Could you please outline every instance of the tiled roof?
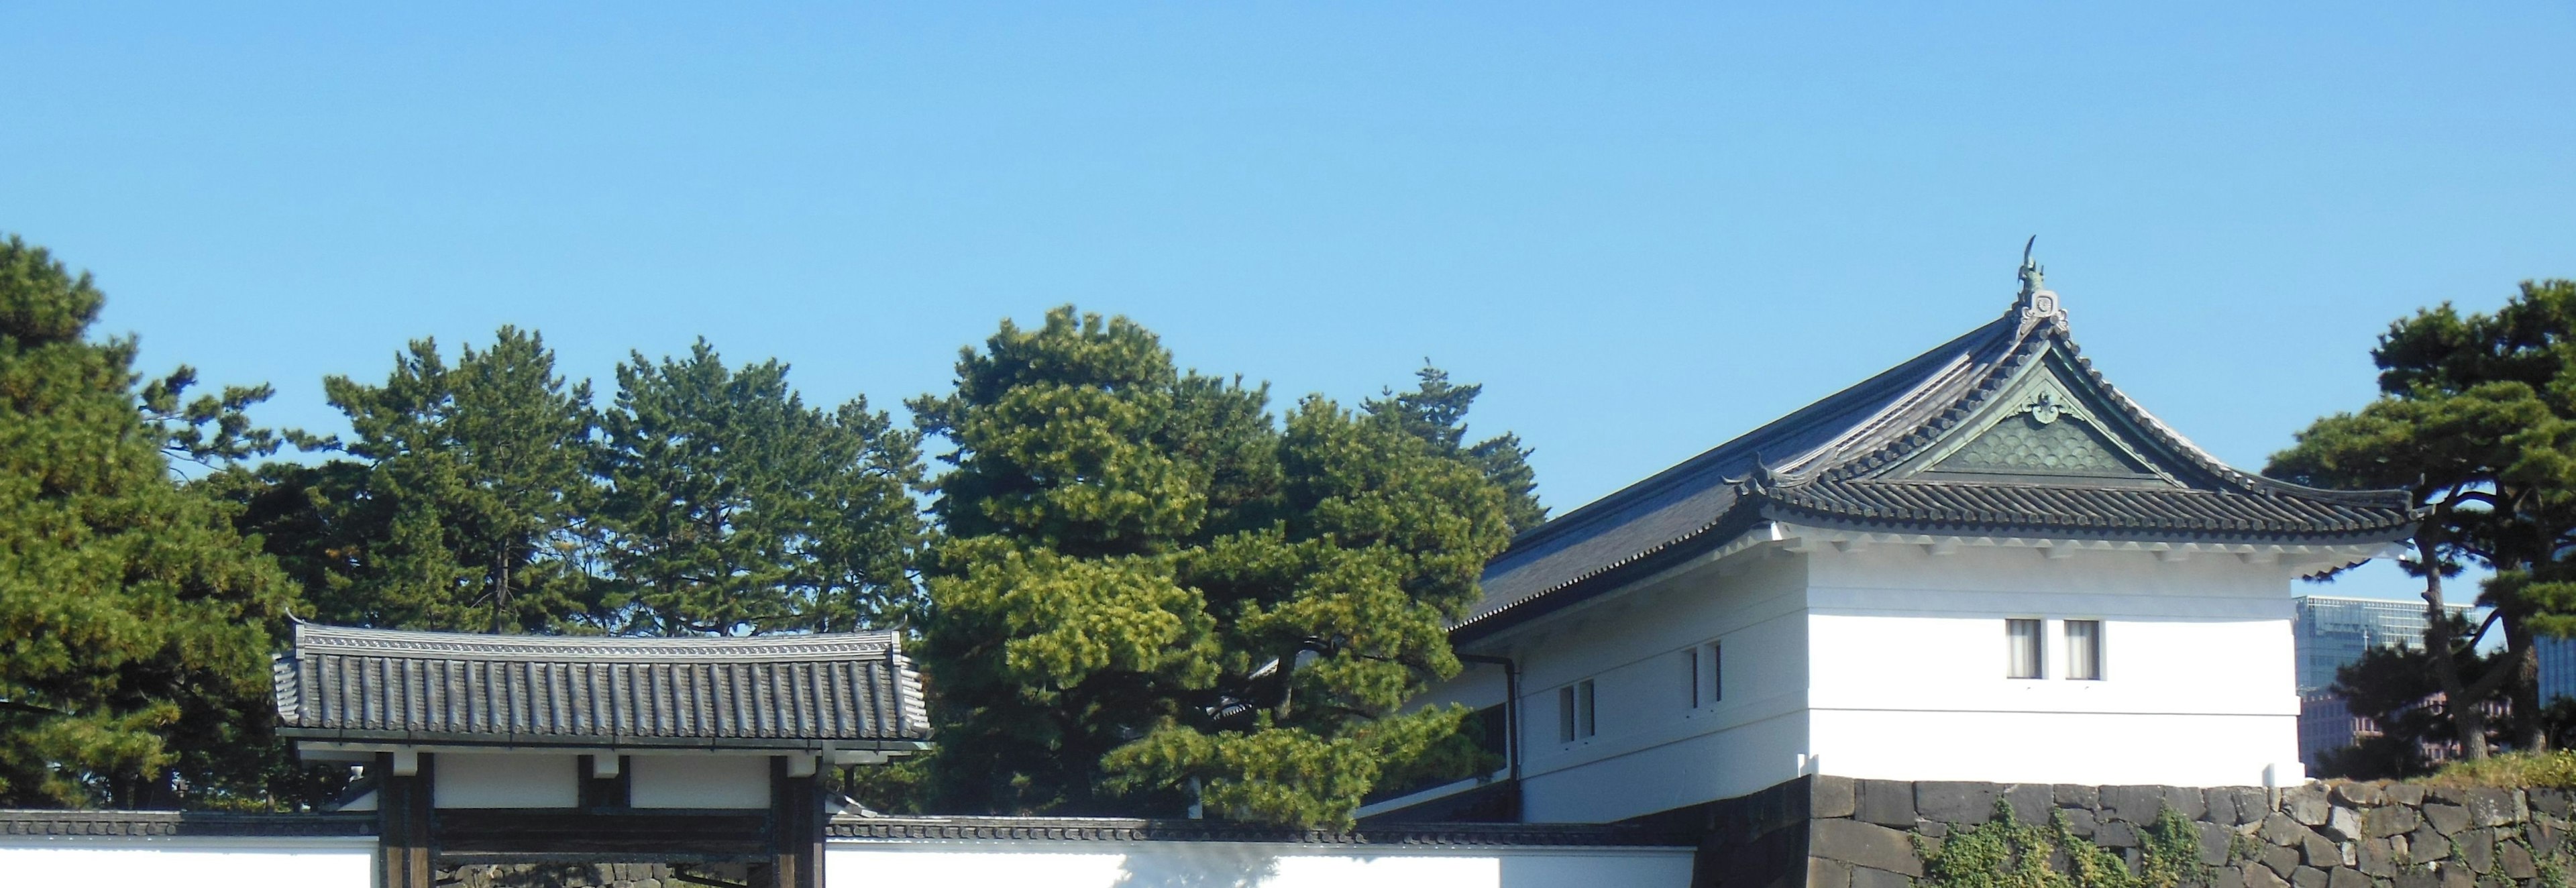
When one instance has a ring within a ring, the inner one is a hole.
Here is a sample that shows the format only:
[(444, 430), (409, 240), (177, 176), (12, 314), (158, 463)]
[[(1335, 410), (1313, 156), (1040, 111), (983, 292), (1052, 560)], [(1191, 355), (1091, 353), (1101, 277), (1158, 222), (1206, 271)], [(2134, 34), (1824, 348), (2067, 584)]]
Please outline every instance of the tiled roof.
[(712, 638), (529, 637), (359, 629), (299, 624), (293, 653), (277, 661), (273, 675), (283, 734), (296, 738), (545, 745), (803, 746), (830, 740), (849, 748), (871, 741), (913, 741), (928, 736), (919, 681), (892, 632)]
[(190, 837), (367, 837), (376, 834), (375, 814), (262, 814), (213, 812), (89, 810), (0, 810), (0, 836), (41, 837), (134, 837), (145, 838)]
[(1088, 841), (1138, 842), (1143, 841), (1247, 842), (1319, 845), (1502, 847), (1623, 846), (1688, 847), (1697, 843), (1698, 836), (1619, 825), (1549, 824), (1427, 823), (1365, 828), (1345, 832), (1268, 827), (1209, 820), (1155, 820), (1114, 818), (873, 816), (840, 815), (831, 819), (825, 828), (829, 838), (901, 841), (947, 840)]
[(2403, 491), (2337, 492), (2299, 487), (2235, 470), (2196, 446), (2121, 393), (2081, 356), (2054, 294), (2036, 288), (2037, 275), (2005, 315), (1860, 383), (1523, 534), (1487, 567), (1483, 598), (1455, 629), (1464, 639), (1560, 606), (1566, 592), (1598, 591), (1733, 538), (1770, 520), (1840, 528), (1933, 533), (2009, 533), (2052, 538), (2269, 543), (2372, 543), (2402, 538), (2415, 521)]

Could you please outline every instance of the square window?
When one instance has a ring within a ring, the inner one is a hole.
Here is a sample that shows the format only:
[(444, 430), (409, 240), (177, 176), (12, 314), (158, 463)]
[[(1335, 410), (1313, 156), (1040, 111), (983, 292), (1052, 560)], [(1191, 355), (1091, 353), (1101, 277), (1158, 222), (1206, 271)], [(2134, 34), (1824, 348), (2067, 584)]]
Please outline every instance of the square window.
[(2038, 619), (2006, 619), (2006, 627), (2008, 654), (2007, 677), (2017, 679), (2044, 679), (2042, 621)]

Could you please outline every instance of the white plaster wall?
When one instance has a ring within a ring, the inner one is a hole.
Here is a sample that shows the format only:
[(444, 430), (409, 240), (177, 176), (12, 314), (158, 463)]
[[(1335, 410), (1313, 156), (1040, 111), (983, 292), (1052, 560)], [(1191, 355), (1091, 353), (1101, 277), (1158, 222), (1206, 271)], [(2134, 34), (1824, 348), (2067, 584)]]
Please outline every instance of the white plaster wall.
[(1497, 888), (1535, 888), (1576, 885), (1610, 888), (1681, 888), (1688, 884), (1692, 854), (1687, 848), (1524, 848), (1470, 851), (1425, 848), (1362, 853), (1343, 848), (1259, 843), (1175, 842), (1102, 843), (900, 842), (834, 842), (826, 847), (826, 883), (837, 888), (880, 885), (937, 885), (961, 888), (1044, 886), (1048, 888)]
[[(1822, 773), (1891, 779), (2112, 784), (2259, 785), (2266, 765), (2296, 761), (2296, 713), (2289, 570), (2218, 554), (2169, 563), (2143, 552), (2086, 552), (2053, 561), (2032, 548), (1970, 548), (1935, 556), (1918, 546), (1890, 545), (1844, 552), (1822, 547), (1810, 555), (1811, 747)], [(2007, 618), (2045, 619), (2047, 679), (2005, 679)], [(2103, 622), (2103, 680), (2066, 680), (2065, 619)]]
[(188, 886), (192, 888), (265, 888), (286, 885), (302, 888), (367, 888), (371, 885), (374, 839), (294, 840), (227, 839), (198, 841), (82, 838), (0, 844), (0, 884), (35, 886)]
[[(1523, 668), (1524, 819), (1533, 822), (1604, 822), (1755, 791), (1796, 776), (1806, 737), (1807, 640), (1804, 623), (1805, 566), (1800, 559), (1753, 554), (1724, 563), (1701, 564), (1497, 640)], [(1586, 677), (1595, 682), (1597, 734), (1570, 744), (1560, 742), (1558, 688)], [(1723, 648), (1723, 700), (1695, 708), (1683, 651), (1717, 640)]]
[(571, 755), (521, 753), (436, 753), (432, 765), (433, 803), (442, 808), (573, 808), (579, 806), (578, 757)]
[(632, 755), (627, 762), (632, 771), (630, 802), (636, 808), (719, 809), (743, 809), (766, 808), (770, 805), (770, 758), (765, 756), (700, 754), (696, 755)]

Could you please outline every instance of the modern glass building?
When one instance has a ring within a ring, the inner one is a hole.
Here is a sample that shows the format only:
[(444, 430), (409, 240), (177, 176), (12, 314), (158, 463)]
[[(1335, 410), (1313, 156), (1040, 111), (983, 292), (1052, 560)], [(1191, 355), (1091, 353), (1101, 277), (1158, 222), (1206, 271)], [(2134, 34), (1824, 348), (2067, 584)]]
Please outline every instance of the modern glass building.
[(2550, 701), (2561, 696), (2576, 697), (2576, 639), (2565, 639), (2542, 636), (2534, 640), (2539, 662), (2539, 696), (2544, 706)]
[[(2376, 599), (2313, 595), (2296, 598), (2297, 687), (2302, 695), (2322, 691), (2333, 683), (2339, 666), (2358, 660), (2364, 651), (2385, 644), (2420, 649), (2426, 622), (2423, 602), (2403, 599)], [(2572, 685), (2566, 692), (2576, 695), (2576, 647), (2561, 653), (2571, 660), (2571, 668), (2561, 668), (2562, 680)], [(2543, 682), (2548, 682), (2547, 655), (2544, 651)], [(2453, 612), (2466, 614), (2466, 605), (2453, 605)]]

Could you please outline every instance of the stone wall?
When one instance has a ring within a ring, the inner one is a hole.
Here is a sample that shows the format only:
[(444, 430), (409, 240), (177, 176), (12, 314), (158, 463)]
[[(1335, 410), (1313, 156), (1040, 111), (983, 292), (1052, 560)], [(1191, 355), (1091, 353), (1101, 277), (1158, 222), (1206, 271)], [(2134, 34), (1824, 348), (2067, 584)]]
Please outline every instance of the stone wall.
[(2140, 858), (2140, 831), (2168, 806), (2195, 824), (2201, 861), (2212, 868), (2209, 888), (2568, 888), (2570, 791), (2449, 788), (2400, 783), (2318, 782), (2287, 789), (2053, 785), (1857, 780), (1827, 776), (1801, 778), (1756, 794), (1661, 816), (1666, 826), (1694, 825), (1706, 831), (1692, 884), (1733, 888), (1905, 888), (1923, 873), (1918, 844), (1936, 847), (1954, 828), (1985, 823), (2002, 800), (2021, 822), (2045, 824), (2062, 812), (2073, 833), (2124, 855), (2135, 868)]

